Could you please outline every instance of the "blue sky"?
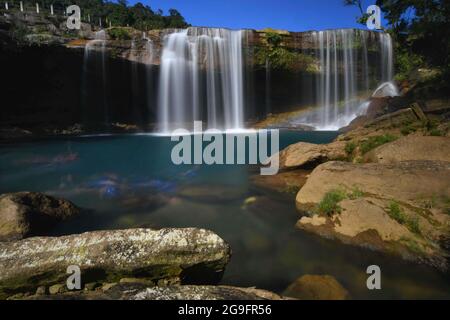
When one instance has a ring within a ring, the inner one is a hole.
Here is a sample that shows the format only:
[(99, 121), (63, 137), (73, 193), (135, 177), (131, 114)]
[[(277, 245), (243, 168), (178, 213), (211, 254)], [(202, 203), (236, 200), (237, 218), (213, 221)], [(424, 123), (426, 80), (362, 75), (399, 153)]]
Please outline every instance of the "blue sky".
[[(170, 8), (174, 8), (180, 11), (189, 23), (196, 26), (225, 27), (236, 29), (244, 28), (261, 29), (268, 27), (292, 31), (303, 31), (317, 29), (364, 27), (356, 23), (356, 18), (359, 14), (359, 10), (355, 7), (348, 7), (343, 5), (343, 0), (140, 0), (144, 4), (149, 5), (153, 9), (162, 9), (165, 13)], [(363, 1), (365, 7), (375, 3), (375, 0)], [(130, 5), (139, 1), (130, 0)]]

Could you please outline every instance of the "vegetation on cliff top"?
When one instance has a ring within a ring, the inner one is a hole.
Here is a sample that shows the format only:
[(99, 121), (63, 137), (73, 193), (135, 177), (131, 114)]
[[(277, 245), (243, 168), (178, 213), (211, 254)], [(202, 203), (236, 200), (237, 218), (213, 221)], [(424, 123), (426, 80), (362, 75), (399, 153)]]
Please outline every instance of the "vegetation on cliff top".
[[(155, 11), (150, 7), (139, 2), (132, 6), (128, 5), (128, 1), (124, 0), (118, 0), (117, 2), (100, 0), (42, 0), (38, 1), (34, 0), (23, 0), (25, 7), (34, 7), (37, 1), (45, 11), (52, 3), (56, 12), (62, 12), (67, 6), (76, 4), (80, 6), (83, 21), (87, 21), (88, 14), (93, 22), (102, 19), (105, 23), (107, 18), (111, 22), (113, 26), (129, 26), (141, 30), (145, 30), (169, 28), (185, 28), (189, 26), (184, 17), (175, 9), (170, 9), (168, 15), (164, 15), (163, 11), (159, 9)], [(10, 1), (11, 7), (18, 7), (18, 1)]]
[(266, 29), (264, 35), (264, 45), (260, 46), (255, 49), (255, 64), (258, 66), (269, 66), (274, 69), (289, 71), (296, 71), (303, 70), (307, 72), (314, 72), (316, 64), (314, 58), (310, 56), (288, 48), (283, 45), (283, 35), (287, 35), (285, 33), (269, 29)]
[[(450, 81), (450, 43), (448, 40), (450, 37), (450, 2), (446, 0), (377, 0), (376, 3), (381, 9), (388, 24), (385, 30), (393, 36), (395, 43), (396, 68), (397, 72), (396, 79), (400, 81), (410, 79), (412, 75), (421, 69), (431, 69), (439, 71), (433, 77), (434, 86), (448, 88)], [(364, 8), (371, 3), (365, 3), (361, 0), (344, 0), (344, 4), (357, 6), (361, 12), (361, 16), (357, 21), (364, 24), (367, 17)]]

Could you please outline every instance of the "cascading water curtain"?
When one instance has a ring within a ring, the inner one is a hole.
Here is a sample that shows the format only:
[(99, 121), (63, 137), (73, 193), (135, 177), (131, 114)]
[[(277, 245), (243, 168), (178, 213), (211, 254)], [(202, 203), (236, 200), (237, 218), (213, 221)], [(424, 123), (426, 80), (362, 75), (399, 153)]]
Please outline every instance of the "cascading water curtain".
[[(320, 69), (316, 77), (316, 100), (320, 110), (309, 116), (306, 122), (314, 126), (318, 129), (335, 130), (346, 125), (357, 116), (364, 102), (376, 86), (383, 82), (391, 81), (393, 76), (393, 49), (391, 36), (384, 33), (375, 33), (361, 30), (347, 29), (322, 31), (313, 33), (313, 41), (316, 48), (316, 57), (319, 63)], [(381, 61), (369, 61), (369, 49), (373, 40), (377, 41)], [(379, 70), (372, 73), (371, 70)]]
[(207, 128), (224, 129), (240, 129), (244, 126), (243, 58), (242, 47), (243, 31), (235, 31), (224, 29), (198, 28), (190, 28), (169, 34), (165, 37), (162, 51), (158, 106), (159, 122), (159, 130), (165, 134), (177, 128), (192, 129), (193, 122), (199, 120), (207, 121)]

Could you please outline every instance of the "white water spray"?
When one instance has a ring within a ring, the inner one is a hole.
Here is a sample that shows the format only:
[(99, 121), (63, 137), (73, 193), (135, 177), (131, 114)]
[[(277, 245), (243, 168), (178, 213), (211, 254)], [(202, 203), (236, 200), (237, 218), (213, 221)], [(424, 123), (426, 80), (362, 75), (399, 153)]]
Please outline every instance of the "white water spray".
[(239, 129), (243, 127), (244, 119), (243, 64), (242, 45), (243, 31), (235, 31), (224, 29), (198, 28), (190, 28), (166, 35), (164, 42), (161, 61), (160, 87), (158, 107), (160, 131), (167, 133), (173, 129), (183, 127), (190, 130), (195, 120), (206, 120), (208, 128), (229, 129)]

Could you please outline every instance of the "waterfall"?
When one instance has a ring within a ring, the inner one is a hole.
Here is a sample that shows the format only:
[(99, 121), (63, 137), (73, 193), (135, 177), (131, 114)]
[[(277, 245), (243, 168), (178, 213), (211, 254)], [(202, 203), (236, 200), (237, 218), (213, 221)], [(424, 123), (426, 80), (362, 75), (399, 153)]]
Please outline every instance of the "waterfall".
[(243, 62), (242, 46), (243, 32), (224, 29), (198, 28), (190, 28), (171, 33), (165, 36), (162, 51), (160, 72), (158, 110), (160, 131), (167, 133), (176, 128), (192, 129), (193, 121), (202, 120), (207, 122), (207, 128), (226, 129), (239, 129), (243, 127), (244, 121)]
[(153, 85), (154, 80), (153, 79), (153, 75), (154, 53), (154, 45), (153, 41), (149, 38), (147, 37), (146, 33), (143, 33), (143, 39), (146, 40), (145, 50), (146, 52), (146, 58), (144, 62), (144, 63), (146, 67), (146, 76), (145, 74), (147, 93), (147, 104), (148, 114), (151, 114), (151, 111), (153, 107), (152, 102), (152, 91), (151, 89)]
[[(392, 40), (389, 34), (350, 29), (313, 32), (312, 38), (315, 48), (315, 55), (320, 67), (316, 77), (316, 101), (319, 109), (300, 120), (321, 130), (335, 130), (345, 126), (361, 113), (361, 108), (366, 105), (365, 102), (371, 91), (383, 82), (391, 81), (393, 77), (393, 49)], [(380, 62), (369, 64), (369, 45), (379, 52)]]
[(381, 60), (382, 74), (382, 78), (383, 82), (390, 82), (393, 78), (393, 43), (390, 35), (386, 33), (379, 33), (381, 49)]
[[(83, 67), (83, 88), (82, 97), (85, 108), (89, 108), (88, 94), (92, 84), (89, 81), (89, 68), (92, 67), (89, 63), (93, 62), (97, 74), (100, 67), (101, 81), (101, 94), (103, 110), (101, 117), (102, 117), (101, 121), (108, 125), (109, 121), (109, 113), (108, 102), (106, 98), (108, 93), (106, 67), (106, 34), (105, 30), (101, 30), (95, 33), (95, 38), (87, 43), (84, 50)], [(100, 63), (98, 63), (98, 52), (100, 52)], [(91, 114), (91, 111), (85, 112)]]

